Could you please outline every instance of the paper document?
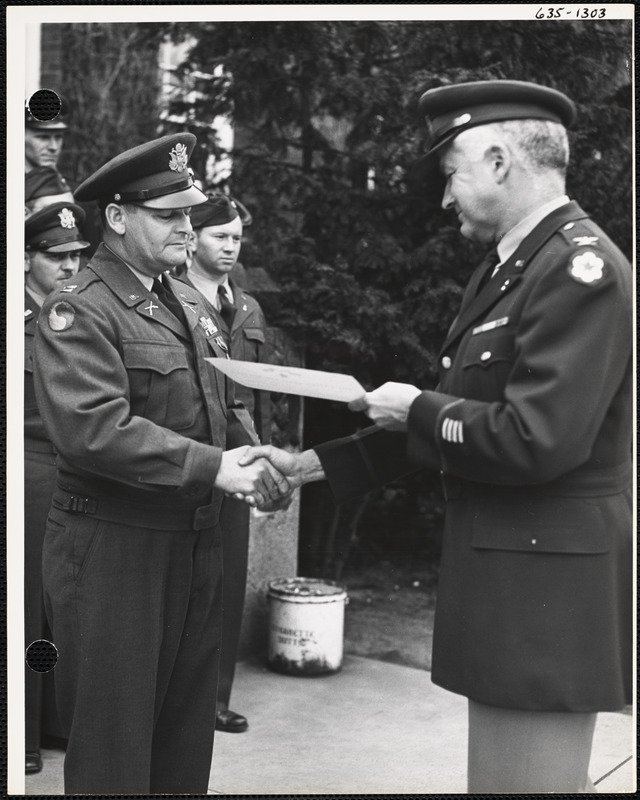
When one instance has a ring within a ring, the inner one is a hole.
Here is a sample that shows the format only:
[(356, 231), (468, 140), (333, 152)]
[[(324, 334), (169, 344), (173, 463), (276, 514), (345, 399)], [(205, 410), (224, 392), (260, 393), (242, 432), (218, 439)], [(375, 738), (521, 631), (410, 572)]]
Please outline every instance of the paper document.
[(349, 402), (363, 396), (366, 391), (354, 377), (348, 375), (300, 368), (216, 358), (206, 358), (214, 367), (236, 382), (249, 388), (344, 402)]

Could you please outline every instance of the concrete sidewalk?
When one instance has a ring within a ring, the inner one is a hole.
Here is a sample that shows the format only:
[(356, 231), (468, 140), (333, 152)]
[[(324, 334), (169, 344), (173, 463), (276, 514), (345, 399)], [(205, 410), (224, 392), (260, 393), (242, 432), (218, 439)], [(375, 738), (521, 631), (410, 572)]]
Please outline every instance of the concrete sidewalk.
[[(340, 673), (319, 677), (294, 677), (276, 674), (257, 661), (238, 664), (231, 707), (250, 718), (250, 730), (243, 734), (217, 733), (209, 791), (213, 794), (417, 794), (466, 793), (466, 699), (435, 687), (426, 671), (356, 656), (346, 656)], [(590, 774), (600, 793), (636, 792), (635, 719), (624, 713), (603, 713), (598, 716)], [(26, 794), (63, 794), (62, 751), (44, 750), (42, 773), (26, 777)]]

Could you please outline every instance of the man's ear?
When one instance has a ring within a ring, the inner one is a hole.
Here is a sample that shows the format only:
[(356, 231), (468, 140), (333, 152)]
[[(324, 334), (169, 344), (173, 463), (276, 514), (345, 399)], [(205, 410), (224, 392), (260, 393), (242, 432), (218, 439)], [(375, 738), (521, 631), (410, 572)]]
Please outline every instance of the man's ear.
[(104, 213), (105, 221), (114, 232), (119, 235), (124, 235), (126, 231), (126, 216), (123, 207), (116, 203), (111, 203), (106, 206)]
[(485, 156), (491, 164), (492, 172), (497, 184), (500, 184), (504, 182), (510, 171), (512, 163), (511, 153), (506, 147), (500, 144), (493, 144), (487, 151)]
[(25, 273), (29, 273), (31, 268), (31, 257), (29, 252), (25, 250), (24, 257), (24, 271)]

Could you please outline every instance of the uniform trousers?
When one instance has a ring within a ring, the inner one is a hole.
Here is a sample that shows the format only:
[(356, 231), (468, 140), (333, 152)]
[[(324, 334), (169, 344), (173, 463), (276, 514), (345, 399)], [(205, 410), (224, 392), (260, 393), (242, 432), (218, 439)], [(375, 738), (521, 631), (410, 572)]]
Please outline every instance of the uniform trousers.
[(597, 713), (549, 712), (508, 709), (489, 706), (469, 700), (468, 794), (520, 793), (587, 793), (596, 791), (588, 776), (588, 770)]
[(220, 532), (218, 526), (201, 530), (160, 530), (122, 524), (51, 508), (43, 550), (45, 600), (60, 658), (55, 672), (58, 709), (69, 739), (64, 766), (65, 794), (111, 794), (206, 794), (211, 764), (214, 732), (221, 618), (221, 581)]
[(222, 547), (224, 571), (223, 578), (223, 616), (222, 639), (218, 691), (218, 707), (224, 710), (228, 709), (233, 684), (240, 637), (246, 589), (250, 522), (250, 510), (248, 505), (232, 498), (224, 498), (220, 514), (220, 521), (222, 532)]
[[(24, 512), (25, 537), (24, 544), (25, 647), (37, 640), (51, 638), (46, 620), (42, 584), (42, 552), (46, 523), (56, 478), (55, 454), (25, 451)], [(26, 665), (25, 684), (25, 751), (36, 751), (40, 749), (42, 730), (57, 736), (53, 696), (53, 675), (35, 672)]]

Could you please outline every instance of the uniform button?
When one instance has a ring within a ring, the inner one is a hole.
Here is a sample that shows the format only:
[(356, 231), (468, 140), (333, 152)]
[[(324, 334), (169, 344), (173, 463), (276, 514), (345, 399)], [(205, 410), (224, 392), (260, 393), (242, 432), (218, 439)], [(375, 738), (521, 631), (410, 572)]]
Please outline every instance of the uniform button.
[(517, 260), (515, 263), (515, 267), (517, 268), (521, 268), (525, 265), (525, 261), (523, 260)]
[(484, 351), (481, 355), (480, 357), (482, 361), (485, 361), (491, 358), (491, 354), (492, 355), (490, 351)]
[(534, 545), (538, 544), (537, 543), (537, 538), (536, 540), (535, 538), (531, 540), (531, 544)]
[(573, 222), (569, 222), (564, 226), (564, 230), (570, 230), (574, 227), (574, 223)]
[(448, 370), (449, 369), (450, 369), (452, 365), (452, 361), (450, 357), (446, 356), (445, 355), (442, 359), (441, 363), (443, 368)]

